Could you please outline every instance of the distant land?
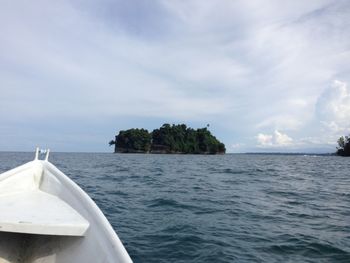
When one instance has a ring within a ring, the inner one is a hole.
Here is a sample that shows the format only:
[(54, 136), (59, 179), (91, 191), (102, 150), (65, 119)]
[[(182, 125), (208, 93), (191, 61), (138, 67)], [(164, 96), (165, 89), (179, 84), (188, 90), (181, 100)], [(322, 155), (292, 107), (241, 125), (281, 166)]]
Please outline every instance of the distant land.
[(133, 129), (123, 130), (119, 131), (119, 134), (115, 136), (115, 140), (111, 140), (109, 143), (110, 146), (114, 145), (115, 149), (114, 150), (115, 153), (142, 153), (165, 154), (225, 154), (226, 150), (225, 145), (209, 132), (208, 127), (196, 129), (188, 127), (184, 124), (173, 125), (167, 124), (163, 124), (160, 128), (156, 129), (151, 132), (145, 129), (131, 128)]

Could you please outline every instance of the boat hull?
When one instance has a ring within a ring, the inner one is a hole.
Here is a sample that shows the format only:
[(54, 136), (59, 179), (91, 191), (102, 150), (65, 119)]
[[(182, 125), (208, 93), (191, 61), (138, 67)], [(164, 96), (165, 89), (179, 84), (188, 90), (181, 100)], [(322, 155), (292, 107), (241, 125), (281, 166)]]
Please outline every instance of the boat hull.
[[(0, 263), (8, 262), (67, 263), (91, 263), (132, 262), (126, 250), (111, 225), (101, 211), (90, 197), (76, 184), (71, 180), (56, 167), (48, 161), (35, 160), (0, 175), (0, 197), (5, 198), (10, 195), (22, 191), (34, 191), (36, 186), (41, 191), (57, 198), (68, 205), (78, 213), (84, 219), (89, 223), (87, 229), (83, 231), (84, 224), (80, 222), (79, 231), (71, 232), (72, 227), (65, 232), (60, 230), (54, 231), (56, 229), (62, 229), (62, 224), (57, 228), (56, 225), (47, 227), (47, 224), (41, 228), (36, 226), (39, 231), (35, 233), (25, 230), (25, 233), (4, 232), (0, 232)], [(49, 229), (53, 234), (40, 234), (45, 232), (40, 232)]]

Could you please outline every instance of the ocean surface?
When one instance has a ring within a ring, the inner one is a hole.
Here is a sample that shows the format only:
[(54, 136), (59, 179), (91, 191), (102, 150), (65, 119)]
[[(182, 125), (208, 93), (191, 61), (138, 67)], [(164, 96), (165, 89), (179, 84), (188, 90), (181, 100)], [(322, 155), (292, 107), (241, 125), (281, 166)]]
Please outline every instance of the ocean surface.
[[(217, 156), (187, 155), (165, 155), (74, 153), (52, 153), (49, 160), (77, 183), (92, 197), (108, 218), (128, 251), (134, 262), (350, 262), (350, 158), (326, 156), (229, 154)], [(0, 173), (33, 159), (34, 153), (12, 153), (1, 152), (0, 157)]]

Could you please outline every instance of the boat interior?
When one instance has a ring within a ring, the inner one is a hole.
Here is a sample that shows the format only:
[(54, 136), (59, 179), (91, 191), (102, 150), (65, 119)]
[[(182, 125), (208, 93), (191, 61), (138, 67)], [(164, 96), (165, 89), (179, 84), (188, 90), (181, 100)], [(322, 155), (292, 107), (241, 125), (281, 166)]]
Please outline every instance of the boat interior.
[(4, 232), (0, 232), (0, 263), (55, 263), (58, 261), (56, 256), (79, 245), (82, 241), (83, 237), (63, 236), (43, 235), (19, 233)]
[(128, 263), (132, 262), (126, 250), (105, 216), (91, 198), (76, 184), (56, 167), (48, 161), (48, 151), (44, 160), (38, 160), (38, 154), (39, 150), (37, 149), (34, 161), (29, 162), (4, 173), (0, 174), (0, 263), (112, 263), (119, 262)]
[(68, 255), (64, 255), (78, 246), (83, 242), (85, 233), (89, 227), (89, 222), (75, 209), (72, 206), (67, 198), (74, 199), (69, 196), (69, 192), (65, 193), (61, 182), (47, 170), (43, 169), (43, 165), (40, 161), (36, 161), (9, 171), (0, 176), (0, 263), (46, 263), (67, 262)]

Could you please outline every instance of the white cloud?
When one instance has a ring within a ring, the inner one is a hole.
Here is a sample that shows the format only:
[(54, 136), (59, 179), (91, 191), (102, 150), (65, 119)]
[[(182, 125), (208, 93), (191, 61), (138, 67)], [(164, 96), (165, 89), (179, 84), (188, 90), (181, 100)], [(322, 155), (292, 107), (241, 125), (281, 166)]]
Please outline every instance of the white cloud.
[(347, 83), (337, 80), (336, 79), (329, 88), (325, 89), (318, 99), (316, 106), (316, 115), (318, 119), (323, 125), (327, 129), (332, 132), (336, 134), (346, 133), (350, 131), (350, 91), (348, 87)]
[(291, 145), (293, 141), (293, 139), (286, 134), (278, 131), (279, 130), (275, 130), (273, 134), (265, 134), (259, 133), (256, 137), (258, 145), (258, 146), (265, 147), (282, 147)]
[(280, 146), (287, 145), (288, 145), (292, 143), (293, 139), (291, 138), (286, 134), (284, 134), (276, 130), (274, 133), (275, 144), (278, 145), (282, 145)]
[(269, 145), (270, 147), (273, 143), (273, 137), (272, 135), (268, 135), (260, 133), (259, 133), (256, 138), (258, 143), (263, 146)]

